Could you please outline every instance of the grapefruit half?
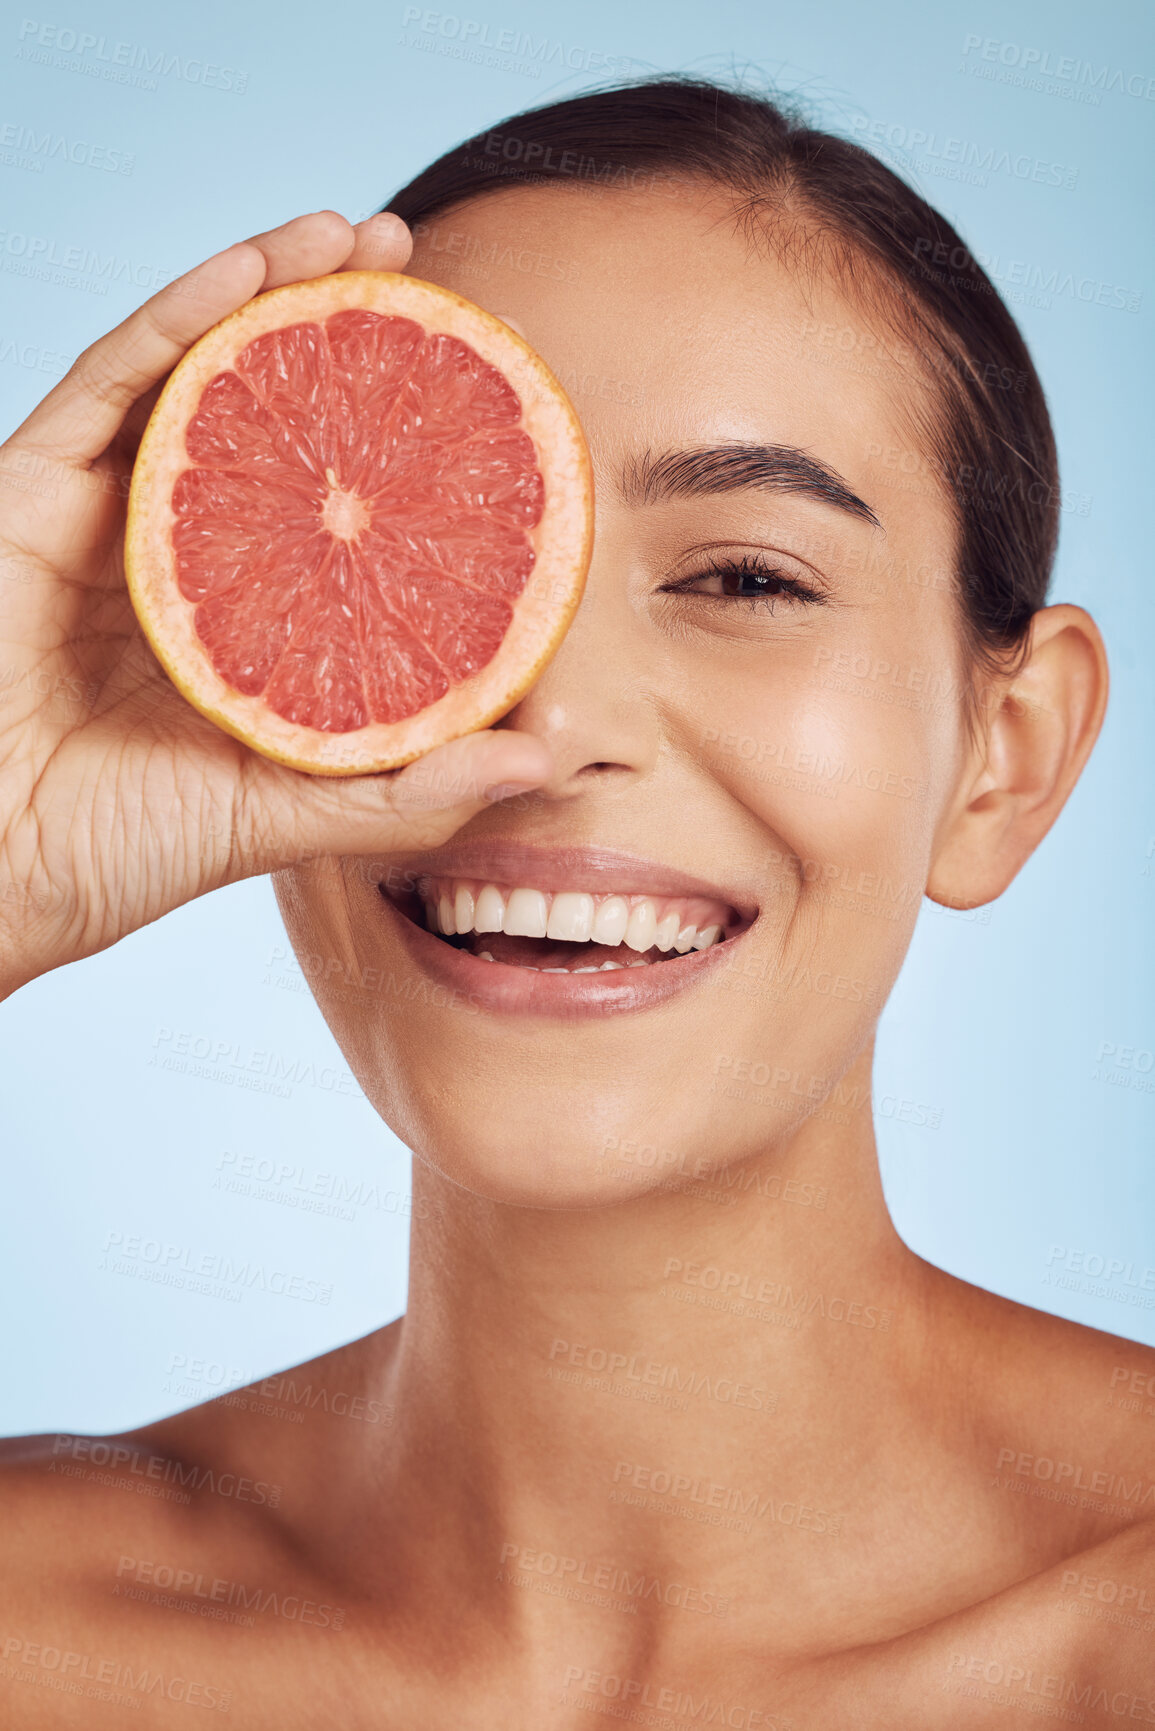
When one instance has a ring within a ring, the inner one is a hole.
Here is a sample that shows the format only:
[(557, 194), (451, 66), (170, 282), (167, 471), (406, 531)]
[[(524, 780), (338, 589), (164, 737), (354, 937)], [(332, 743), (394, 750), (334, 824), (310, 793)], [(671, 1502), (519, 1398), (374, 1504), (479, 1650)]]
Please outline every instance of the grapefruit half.
[(593, 495), (588, 451), (576, 414), (555, 377), (524, 340), (496, 317), (437, 285), (394, 273), (348, 271), (262, 294), (205, 334), (174, 369), (147, 424), (133, 468), (124, 563), (132, 603), (151, 646), (175, 685), (197, 709), (258, 752), (300, 770), (345, 776), (397, 767), (451, 739), (486, 726), (513, 707), (553, 655), (580, 600), (592, 549)]

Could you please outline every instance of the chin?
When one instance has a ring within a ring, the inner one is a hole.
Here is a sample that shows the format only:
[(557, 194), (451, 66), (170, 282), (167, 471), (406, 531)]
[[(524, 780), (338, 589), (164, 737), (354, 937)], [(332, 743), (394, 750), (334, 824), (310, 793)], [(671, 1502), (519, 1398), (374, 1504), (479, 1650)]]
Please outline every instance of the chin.
[(708, 1165), (701, 1152), (710, 1139), (704, 1111), (690, 1115), (667, 1102), (664, 1112), (622, 1088), (608, 1088), (597, 1077), (559, 1077), (553, 1088), (541, 1081), (524, 1086), (511, 1077), (478, 1095), (473, 1089), (433, 1094), (413, 1073), (375, 1099), (372, 1084), (365, 1090), (376, 1109), (421, 1160), (462, 1189), (490, 1201), (521, 1207), (568, 1210), (614, 1206), (668, 1187), (672, 1175), (704, 1177)]
[(718, 1070), (713, 1047), (693, 1040), (681, 1047), (653, 1033), (650, 1063), (634, 1066), (613, 1059), (618, 1023), (608, 1028), (600, 1051), (587, 1053), (587, 1061), (561, 1054), (553, 1041), (508, 1043), (503, 1063), (491, 1038), (472, 1049), (468, 1037), (452, 1036), (435, 1015), (373, 1032), (333, 1026), (370, 1104), (418, 1159), (461, 1189), (485, 1200), (517, 1207), (559, 1210), (603, 1209), (658, 1194), (706, 1197), (721, 1172), (784, 1147), (810, 1113), (823, 1107), (801, 1087), (770, 1089), (731, 1083)]

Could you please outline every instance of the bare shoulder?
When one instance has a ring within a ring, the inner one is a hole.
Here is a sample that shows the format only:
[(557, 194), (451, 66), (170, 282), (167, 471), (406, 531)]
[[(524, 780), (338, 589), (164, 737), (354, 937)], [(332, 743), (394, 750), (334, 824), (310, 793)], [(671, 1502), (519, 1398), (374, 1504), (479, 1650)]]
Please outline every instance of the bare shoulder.
[(5, 1529), (0, 1575), (0, 1723), (19, 1731), (65, 1726), (120, 1728), (130, 1707), (136, 1726), (168, 1723), (173, 1701), (242, 1715), (244, 1724), (293, 1731), (308, 1724), (306, 1696), (296, 1688), (302, 1663), (337, 1698), (344, 1692), (350, 1609), (345, 1588), (310, 1559), (307, 1536), (318, 1507), (315, 1487), (340, 1470), (342, 1449), (389, 1425), (391, 1413), (369, 1383), (367, 1354), (356, 1344), (132, 1432), (102, 1436), (59, 1433), (0, 1441), (0, 1519)]
[[(972, 1519), (998, 1539), (989, 1589), (971, 1603), (886, 1646), (873, 1656), (884, 1692), (914, 1704), (910, 1724), (972, 1727), (996, 1704), (1008, 1725), (1035, 1723), (1040, 1716), (1075, 1721), (1101, 1713), (1155, 1725), (1155, 1671), (1151, 1659), (1155, 1620), (1155, 1348), (968, 1287), (969, 1370), (964, 1372), (970, 1428), (966, 1457), (973, 1460)], [(889, 1722), (896, 1727), (908, 1723), (897, 1710)]]
[(1152, 1636), (1155, 1632), (1155, 1523), (1144, 1521), (1092, 1548), (1074, 1554), (975, 1605), (862, 1655), (849, 1656), (843, 1676), (831, 1680), (831, 1700), (843, 1693), (848, 1707), (868, 1702), (872, 1714), (854, 1723), (884, 1731), (970, 1731), (989, 1722), (990, 1708), (999, 1707), (998, 1723), (1009, 1728), (1034, 1726), (1043, 1718), (1075, 1723), (1126, 1721), (1155, 1726), (1155, 1668), (1152, 1664)]
[(1155, 1348), (982, 1292), (972, 1309), (983, 1337), (981, 1356), (987, 1367), (973, 1392), (987, 1438), (990, 1467), (1011, 1494), (1088, 1517), (1089, 1535), (1099, 1541), (1137, 1521), (1155, 1520)]
[(114, 1436), (58, 1433), (0, 1440), (0, 1497), (9, 1527), (25, 1533), (33, 1546), (51, 1530), (79, 1525), (84, 1534), (179, 1529), (187, 1512), (194, 1511), (197, 1525), (240, 1531), (277, 1528), (287, 1492), (319, 1457), (334, 1455), (354, 1432), (386, 1432), (393, 1423), (393, 1405), (379, 1393), (380, 1365), (396, 1325), (389, 1329), (147, 1425)]

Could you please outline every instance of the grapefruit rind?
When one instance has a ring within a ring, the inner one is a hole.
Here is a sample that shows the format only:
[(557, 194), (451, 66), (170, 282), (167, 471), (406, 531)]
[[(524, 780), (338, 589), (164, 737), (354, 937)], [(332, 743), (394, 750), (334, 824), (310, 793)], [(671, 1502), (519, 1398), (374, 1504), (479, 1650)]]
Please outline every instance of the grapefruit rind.
[[(211, 721), (263, 755), (292, 768), (316, 774), (359, 775), (400, 767), (447, 741), (486, 727), (509, 711), (532, 685), (560, 644), (582, 596), (593, 544), (593, 484), (589, 452), (576, 414), (557, 378), (521, 336), (493, 315), (443, 287), (396, 273), (344, 272), (265, 292), (212, 328), (177, 364), (158, 400), (141, 440), (129, 491), (124, 570), (133, 607), (151, 648), (182, 695)], [(370, 724), (351, 733), (330, 733), (290, 722), (221, 679), (195, 629), (193, 608), (178, 592), (173, 539), (172, 487), (181, 469), (193, 466), (184, 449), (184, 433), (208, 384), (255, 338), (287, 325), (325, 318), (351, 308), (414, 319), (428, 331), (458, 337), (500, 370), (522, 402), (521, 426), (534, 442), (546, 486), (542, 518), (529, 534), (536, 560), (504, 638), (491, 660), (423, 710), (398, 722)]]

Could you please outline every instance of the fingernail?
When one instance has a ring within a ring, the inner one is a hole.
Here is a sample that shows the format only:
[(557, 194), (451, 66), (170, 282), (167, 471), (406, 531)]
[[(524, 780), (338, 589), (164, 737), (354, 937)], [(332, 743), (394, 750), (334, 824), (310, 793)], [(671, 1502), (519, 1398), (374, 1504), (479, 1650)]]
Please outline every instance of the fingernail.
[(362, 220), (357, 226), (361, 231), (363, 238), (378, 238), (396, 243), (405, 237), (405, 225), (394, 213), (380, 212)]
[(529, 793), (541, 787), (541, 781), (509, 781), (490, 785), (484, 791), (484, 797), (491, 802), (497, 802), (521, 794)]

